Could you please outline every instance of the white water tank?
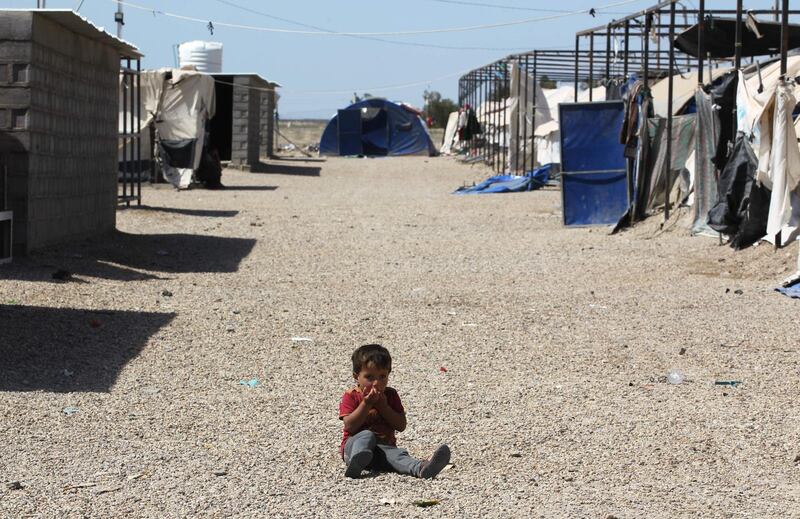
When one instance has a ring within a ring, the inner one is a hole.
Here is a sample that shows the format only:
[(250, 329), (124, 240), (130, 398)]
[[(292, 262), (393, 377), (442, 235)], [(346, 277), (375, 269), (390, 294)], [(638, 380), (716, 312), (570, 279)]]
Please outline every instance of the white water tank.
[(198, 71), (208, 73), (218, 73), (222, 72), (222, 55), (223, 47), (222, 43), (202, 41), (197, 40), (179, 44), (179, 61), (181, 67), (188, 65), (194, 65)]

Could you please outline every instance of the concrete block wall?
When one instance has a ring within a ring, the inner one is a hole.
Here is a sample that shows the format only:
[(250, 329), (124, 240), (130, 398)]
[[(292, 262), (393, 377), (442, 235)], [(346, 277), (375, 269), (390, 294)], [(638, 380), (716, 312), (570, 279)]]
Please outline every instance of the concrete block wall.
[[(14, 40), (0, 40), (0, 124), (4, 124), (0, 152), (9, 166), (9, 191), (11, 208), (15, 213), (15, 249), (20, 252), (97, 235), (114, 229), (116, 218), (117, 177), (117, 139), (119, 57), (116, 49), (75, 32), (31, 12), (0, 13), (0, 32), (8, 22), (14, 26)], [(3, 82), (3, 78), (13, 78), (16, 69), (17, 79), (27, 76), (25, 81)], [(7, 76), (1, 72), (5, 65)]]
[(261, 110), (261, 92), (249, 87), (254, 86), (252, 78), (248, 76), (236, 76), (234, 80), (233, 95), (233, 122), (231, 160), (232, 164), (254, 166), (259, 163), (259, 157), (261, 134), (260, 114)]

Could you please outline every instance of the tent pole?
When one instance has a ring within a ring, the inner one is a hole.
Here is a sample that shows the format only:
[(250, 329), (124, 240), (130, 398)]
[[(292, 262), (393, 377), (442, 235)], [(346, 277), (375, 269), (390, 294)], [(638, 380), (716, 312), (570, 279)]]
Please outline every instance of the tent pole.
[(521, 57), (517, 56), (517, 73), (516, 89), (517, 95), (516, 112), (515, 117), (516, 117), (515, 142), (515, 160), (513, 166), (515, 171), (519, 171), (520, 137), (520, 114), (525, 114), (524, 110), (521, 111), (520, 103), (521, 73), (522, 75)]
[(498, 98), (502, 96), (500, 89), (500, 79), (498, 76), (500, 72), (499, 66), (495, 63), (494, 72), (494, 82), (495, 86), (494, 91), (495, 104), (494, 119), (495, 123), (494, 126), (495, 142), (498, 146), (494, 155), (494, 171), (499, 172), (500, 155), (501, 151), (500, 142), (500, 114), (497, 108), (499, 102)]
[(665, 222), (669, 219), (670, 201), (669, 197), (670, 179), (672, 171), (672, 139), (673, 117), (673, 80), (674, 72), (673, 68), (674, 52), (674, 45), (671, 44), (674, 40), (675, 22), (675, 1), (671, 1), (670, 6), (669, 39), (670, 43), (669, 50), (668, 78), (667, 137), (666, 164), (666, 169), (664, 177), (665, 217)]
[[(527, 170), (527, 120), (528, 100), (529, 80), (528, 67), (529, 57), (527, 53), (525, 56), (525, 78), (523, 111), (519, 112), (523, 114), (522, 155), (522, 169), (523, 175)], [(534, 92), (535, 90), (535, 80), (534, 82)]]
[(623, 78), (626, 82), (628, 78), (629, 68), (629, 39), (630, 21), (626, 19), (624, 27), (624, 51), (623, 74)]
[(579, 70), (579, 63), (580, 41), (580, 36), (576, 35), (575, 44), (574, 72), (574, 102), (577, 102), (578, 98), (578, 92)]
[(780, 67), (781, 77), (784, 78), (787, 71), (788, 36), (788, 26), (789, 4), (789, 0), (783, 0), (782, 4), (781, 21), (781, 63)]
[(592, 32), (589, 36), (590, 45), (589, 50), (589, 73), (588, 80), (589, 98), (589, 102), (593, 101), (593, 80), (594, 50), (594, 33)]
[(643, 35), (644, 43), (644, 57), (643, 78), (644, 90), (647, 91), (649, 83), (649, 57), (650, 48), (649, 44), (650, 42), (649, 35), (651, 28), (652, 16), (649, 12), (645, 16), (645, 23)]
[(508, 155), (510, 153), (510, 149), (508, 140), (509, 136), (509, 130), (508, 126), (510, 122), (507, 115), (507, 107), (510, 91), (510, 79), (508, 76), (509, 63), (507, 61), (504, 65), (503, 86), (503, 94), (504, 96), (502, 118), (503, 138), (503, 145), (502, 149), (503, 153), (502, 157), (503, 161), (501, 167), (504, 172), (506, 168)]
[(609, 23), (606, 28), (606, 52), (605, 75), (605, 85), (607, 89), (610, 84), (611, 66), (611, 37), (612, 27)]
[(537, 94), (538, 84), (537, 59), (538, 52), (534, 50), (533, 89), (533, 102), (532, 100), (533, 108), (532, 112), (531, 137), (532, 155), (531, 168), (532, 170), (536, 168), (536, 146), (535, 131), (536, 117), (537, 103), (539, 102)]
[(698, 62), (698, 85), (701, 89), (704, 82), (704, 64), (705, 50), (704, 39), (705, 17), (705, 0), (698, 0), (699, 4), (698, 15), (698, 40), (697, 44), (698, 46), (697, 50)]

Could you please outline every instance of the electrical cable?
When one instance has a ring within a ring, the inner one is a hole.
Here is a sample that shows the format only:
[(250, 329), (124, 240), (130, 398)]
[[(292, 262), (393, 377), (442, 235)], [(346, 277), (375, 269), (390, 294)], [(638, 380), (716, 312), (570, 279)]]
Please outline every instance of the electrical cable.
[[(361, 36), (348, 36), (352, 38), (371, 41), (375, 41), (397, 45), (450, 50), (470, 50), (493, 51), (519, 51), (527, 49), (523, 47), (474, 47), (452, 46), (388, 40), (375, 37)], [(329, 33), (334, 33), (336, 32), (326, 28), (300, 22), (286, 18), (276, 16), (243, 6), (227, 0), (215, 0), (218, 2), (250, 13), (255, 14), (276, 20)]]
[[(522, 25), (544, 21), (548, 21), (581, 14), (587, 14), (591, 11), (586, 9), (553, 15), (499, 23), (469, 26), (422, 30), (375, 32), (344, 32), (306, 31), (255, 26), (222, 22), (182, 15), (160, 10), (127, 1), (115, 0), (108, 0), (131, 8), (150, 12), (154, 15), (160, 15), (177, 19), (201, 23), (207, 26), (223, 27), (264, 32), (289, 34), (337, 36), (399, 36), (452, 33), (491, 29)], [(596, 8), (594, 10), (636, 3), (644, 0), (622, 0), (617, 2)]]

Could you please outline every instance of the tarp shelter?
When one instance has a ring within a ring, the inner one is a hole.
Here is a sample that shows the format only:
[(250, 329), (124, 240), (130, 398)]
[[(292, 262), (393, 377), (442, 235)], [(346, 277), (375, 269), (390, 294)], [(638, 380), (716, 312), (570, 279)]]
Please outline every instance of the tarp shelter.
[(148, 149), (151, 145), (147, 128), (152, 124), (154, 128), (157, 147), (156, 153), (166, 179), (177, 188), (186, 188), (191, 184), (193, 172), (199, 167), (205, 139), (206, 122), (215, 114), (214, 80), (211, 76), (192, 70), (163, 68), (156, 70), (150, 70), (141, 72), (142, 134), (141, 149)]
[[(534, 140), (535, 154), (533, 158), (535, 166), (561, 163), (561, 139), (559, 131), (559, 104), (564, 103), (573, 103), (575, 91), (573, 86), (562, 86), (554, 89), (544, 89), (540, 91), (544, 94), (545, 104), (541, 102), (537, 92), (537, 109), (534, 132)], [(606, 101), (606, 88), (601, 86), (592, 89), (591, 94), (592, 101)], [(578, 102), (589, 102), (589, 89), (578, 91)]]
[(559, 117), (561, 137), (562, 161), (562, 203), (564, 222), (566, 226), (605, 225), (616, 223), (628, 207), (628, 185), (624, 147), (619, 140), (624, 116), (624, 103), (620, 101), (561, 104)]
[(423, 155), (434, 156), (437, 151), (423, 122), (416, 111), (404, 105), (377, 98), (370, 98), (351, 105), (345, 109), (339, 110), (335, 116), (330, 120), (322, 134), (320, 142), (320, 155), (341, 156), (356, 155), (379, 156)]
[[(781, 22), (756, 20), (751, 17), (744, 24), (745, 28), (741, 33), (742, 38), (741, 53), (742, 57), (750, 57), (780, 54)], [(736, 19), (710, 18), (704, 23), (704, 49), (710, 58), (733, 58), (735, 53), (736, 31)], [(676, 37), (675, 44), (676, 48), (686, 54), (693, 56), (697, 55), (699, 33), (699, 23), (682, 32)], [(800, 25), (793, 24), (788, 26), (788, 49), (800, 47)]]

